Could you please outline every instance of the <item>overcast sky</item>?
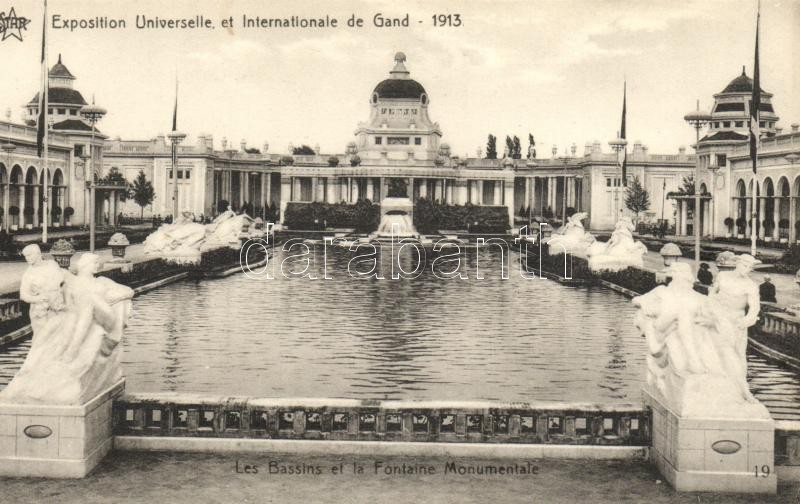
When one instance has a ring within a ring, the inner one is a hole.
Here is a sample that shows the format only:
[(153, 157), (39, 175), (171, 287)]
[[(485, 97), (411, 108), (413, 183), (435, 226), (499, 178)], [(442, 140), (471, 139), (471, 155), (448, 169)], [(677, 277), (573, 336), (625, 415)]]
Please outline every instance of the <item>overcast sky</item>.
[[(702, 108), (710, 109), (713, 98), (745, 66), (752, 77), (756, 4), (755, 0), (645, 1), (509, 1), (339, 2), (307, 1), (279, 2), (151, 0), (120, 2), (49, 0), (49, 12), (69, 19), (102, 16), (127, 19), (127, 30), (50, 30), (50, 64), (61, 54), (83, 95), (109, 110), (99, 128), (108, 135), (143, 140), (170, 129), (176, 68), (180, 82), (179, 128), (193, 137), (204, 132), (213, 134), (217, 149), (223, 135), (238, 146), (240, 139), (260, 148), (266, 139), (272, 152), (284, 152), (289, 144), (320, 144), (324, 152), (343, 152), (358, 122), (368, 118), (371, 89), (389, 74), (395, 51), (405, 51), (410, 74), (424, 86), (430, 97), (430, 117), (439, 124), (454, 154), (474, 156), (477, 148), (485, 146), (487, 134), (521, 136), (534, 133), (540, 157), (548, 156), (553, 143), (563, 147), (599, 139), (605, 147), (619, 128), (623, 78), (628, 80), (628, 138), (641, 140), (654, 152), (671, 153), (693, 141), (694, 131), (681, 119), (699, 97)], [(762, 88), (774, 94), (775, 109), (786, 129), (800, 117), (800, 0), (762, 0), (761, 55)], [(42, 7), (40, 1), (13, 0), (17, 15), (34, 19), (21, 42), (11, 38), (0, 42), (0, 108), (11, 108), (15, 119), (38, 88)], [(339, 18), (339, 29), (239, 29), (242, 14), (269, 17), (330, 15)], [(216, 30), (136, 30), (135, 15), (167, 17), (203, 15), (217, 23)], [(372, 16), (379, 12), (391, 17), (410, 14), (411, 28), (373, 28)], [(435, 28), (430, 17), (438, 13), (460, 13), (462, 27)], [(366, 26), (358, 31), (341, 26), (352, 13), (364, 18)], [(237, 28), (221, 29), (218, 20), (233, 15)]]

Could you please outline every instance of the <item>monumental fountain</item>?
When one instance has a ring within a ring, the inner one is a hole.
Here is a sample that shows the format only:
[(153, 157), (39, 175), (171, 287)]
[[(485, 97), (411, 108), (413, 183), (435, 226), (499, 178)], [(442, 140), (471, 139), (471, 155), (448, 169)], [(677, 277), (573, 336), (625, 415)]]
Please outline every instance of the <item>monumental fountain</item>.
[(592, 234), (585, 230), (582, 221), (588, 217), (588, 213), (584, 212), (578, 212), (569, 217), (566, 225), (557, 232), (547, 241), (550, 255), (557, 255), (562, 253), (566, 253), (576, 255), (585, 255), (589, 248), (596, 240)]

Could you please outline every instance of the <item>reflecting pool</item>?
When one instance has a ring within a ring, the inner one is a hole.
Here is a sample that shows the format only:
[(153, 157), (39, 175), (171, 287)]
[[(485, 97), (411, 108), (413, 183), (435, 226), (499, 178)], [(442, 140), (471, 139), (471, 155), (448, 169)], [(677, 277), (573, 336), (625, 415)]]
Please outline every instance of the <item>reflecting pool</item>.
[[(454, 270), (453, 256), (447, 268), (432, 269), (429, 262), (416, 279), (391, 279), (391, 255), (381, 248), (379, 266), (383, 279), (354, 277), (347, 272), (368, 272), (372, 263), (343, 248), (311, 248), (310, 260), (288, 257), (301, 251), (275, 251), (274, 266), (285, 260), (284, 271), (305, 271), (318, 279), (282, 275), (277, 265), (275, 279), (253, 278), (240, 274), (219, 280), (185, 281), (160, 288), (134, 300), (134, 315), (126, 334), (123, 362), (129, 391), (176, 391), (230, 395), (412, 399), (626, 402), (638, 402), (645, 371), (645, 342), (632, 325), (634, 310), (627, 298), (604, 288), (569, 287), (520, 274), (518, 255), (506, 252), (507, 279), (502, 278), (502, 258), (498, 246), (464, 249), (460, 270), (467, 279), (443, 278), (442, 270)], [(800, 382), (797, 375), (751, 355), (751, 386), (777, 418), (800, 418)], [(27, 341), (0, 354), (0, 384), (6, 384), (21, 363), (28, 347)], [(408, 273), (417, 264), (413, 250), (401, 250), (399, 264)]]

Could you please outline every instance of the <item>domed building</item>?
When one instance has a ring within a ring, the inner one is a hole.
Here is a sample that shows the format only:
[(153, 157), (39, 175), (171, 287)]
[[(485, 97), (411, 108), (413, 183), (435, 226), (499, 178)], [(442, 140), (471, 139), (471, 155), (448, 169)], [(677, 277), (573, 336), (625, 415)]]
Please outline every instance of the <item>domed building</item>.
[(390, 77), (378, 83), (370, 96), (370, 116), (367, 122), (359, 124), (355, 132), (358, 147), (362, 161), (375, 161), (386, 159), (398, 161), (415, 160), (435, 160), (442, 134), (438, 124), (431, 121), (428, 115), (429, 98), (422, 84), (410, 78), (410, 72), (405, 68), (406, 55), (399, 51), (395, 56), (395, 65), (390, 73)]
[[(786, 133), (778, 125), (779, 118), (773, 108), (772, 94), (762, 89), (759, 116), (761, 139), (759, 148), (756, 181), (757, 201), (755, 221), (749, 217), (753, 214), (753, 169), (749, 146), (751, 101), (754, 83), (742, 68), (742, 73), (730, 81), (721, 92), (714, 95), (714, 102), (706, 134), (702, 136), (696, 148), (699, 173), (699, 189), (703, 196), (698, 220), (702, 236), (718, 236), (739, 237), (745, 241), (749, 240), (753, 224), (759, 239), (765, 242), (794, 242), (800, 235), (800, 229), (796, 225), (800, 220), (800, 206), (795, 203), (800, 195), (800, 166), (790, 155), (800, 147), (800, 126), (796, 123), (791, 125), (791, 131)], [(677, 234), (692, 235), (688, 222), (695, 221), (689, 209), (693, 206), (692, 197), (676, 198), (677, 210)]]

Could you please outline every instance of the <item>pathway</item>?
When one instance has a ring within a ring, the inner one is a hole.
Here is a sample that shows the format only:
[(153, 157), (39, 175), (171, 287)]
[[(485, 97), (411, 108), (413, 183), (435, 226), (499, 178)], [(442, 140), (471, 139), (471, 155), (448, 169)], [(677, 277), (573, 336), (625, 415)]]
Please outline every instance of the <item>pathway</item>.
[[(4, 294), (18, 291), (21, 278), (27, 266), (26, 261), (12, 261), (8, 262), (0, 262), (0, 294)], [(126, 258), (134, 262), (142, 262), (145, 258), (143, 244), (135, 244), (127, 247), (126, 254)], [(112, 257), (110, 248), (98, 249), (95, 251), (102, 259), (107, 261)], [(76, 252), (72, 260), (74, 261), (79, 257), (86, 252)], [(112, 264), (111, 268), (118, 267)], [(49, 258), (49, 253), (44, 255)]]

